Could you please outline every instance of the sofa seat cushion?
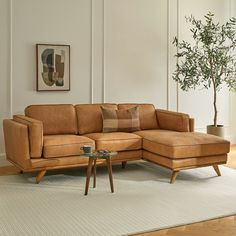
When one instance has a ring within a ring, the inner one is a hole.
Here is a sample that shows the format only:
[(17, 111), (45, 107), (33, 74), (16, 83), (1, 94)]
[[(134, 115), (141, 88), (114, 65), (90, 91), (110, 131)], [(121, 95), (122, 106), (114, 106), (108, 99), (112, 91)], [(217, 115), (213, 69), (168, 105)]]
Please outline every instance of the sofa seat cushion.
[(229, 142), (219, 137), (212, 135), (202, 133), (194, 132), (180, 132), (165, 130), (148, 130), (144, 131), (138, 131), (134, 134), (140, 135), (143, 139), (143, 149), (153, 153), (161, 155), (172, 159), (181, 158), (200, 157), (207, 156), (211, 156), (225, 154), (229, 152), (230, 144)]
[(82, 153), (83, 152), (79, 149), (84, 145), (93, 145), (94, 147), (94, 141), (88, 138), (83, 136), (71, 135), (46, 135), (48, 136), (44, 136), (44, 138), (43, 143), (44, 141), (43, 150), (43, 157), (46, 158), (51, 158), (62, 157), (78, 155)]
[(143, 148), (142, 147), (142, 139), (141, 137), (137, 135), (132, 133), (118, 132), (114, 132), (110, 133), (96, 133), (86, 134), (85, 136), (89, 138), (94, 140), (96, 145), (96, 149), (106, 149), (116, 151), (136, 150)]

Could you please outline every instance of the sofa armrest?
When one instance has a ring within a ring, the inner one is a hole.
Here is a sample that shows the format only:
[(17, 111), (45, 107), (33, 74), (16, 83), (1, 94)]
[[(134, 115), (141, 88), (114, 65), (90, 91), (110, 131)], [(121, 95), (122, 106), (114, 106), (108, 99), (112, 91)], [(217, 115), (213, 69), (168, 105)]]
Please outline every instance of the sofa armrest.
[(30, 146), (30, 154), (31, 158), (39, 158), (42, 156), (43, 140), (43, 125), (41, 121), (35, 119), (22, 115), (14, 115), (13, 118), (14, 121), (25, 125), (28, 127), (29, 140)]
[(189, 130), (190, 132), (194, 132), (195, 128), (195, 123), (194, 118), (189, 118)]
[(159, 128), (162, 129), (177, 131), (182, 132), (187, 132), (191, 131), (190, 118), (188, 114), (170, 111), (160, 109), (156, 109), (157, 120), (159, 125)]
[(10, 119), (6, 119), (4, 120), (3, 121), (3, 129), (4, 133), (5, 147), (6, 155), (7, 159), (18, 165), (20, 168), (25, 169), (30, 165), (29, 141), (28, 132), (28, 128), (25, 124), (21, 124)]

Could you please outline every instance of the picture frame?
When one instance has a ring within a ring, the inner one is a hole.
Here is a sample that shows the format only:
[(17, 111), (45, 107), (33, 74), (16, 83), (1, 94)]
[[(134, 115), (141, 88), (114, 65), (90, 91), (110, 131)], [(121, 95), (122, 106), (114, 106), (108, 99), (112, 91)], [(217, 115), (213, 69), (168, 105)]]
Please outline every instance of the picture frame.
[(36, 71), (37, 75), (36, 88), (37, 91), (70, 91), (70, 45), (54, 44), (36, 44)]

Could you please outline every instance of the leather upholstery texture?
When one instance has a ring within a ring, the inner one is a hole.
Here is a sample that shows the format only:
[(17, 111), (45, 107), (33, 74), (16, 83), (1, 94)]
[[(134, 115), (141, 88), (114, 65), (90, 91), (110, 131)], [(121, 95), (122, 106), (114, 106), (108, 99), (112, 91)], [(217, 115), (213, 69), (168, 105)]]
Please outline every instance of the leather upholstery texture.
[(116, 151), (124, 151), (141, 149), (142, 147), (142, 139), (141, 137), (137, 135), (132, 133), (118, 132), (114, 132), (110, 133), (96, 133), (86, 134), (85, 136), (93, 140), (95, 140), (96, 148), (97, 149), (106, 149)]
[(5, 119), (3, 122), (4, 135), (5, 145), (5, 149), (7, 157), (7, 159), (16, 163), (21, 167), (24, 168), (29, 168), (30, 153), (29, 152), (29, 144), (28, 129), (27, 125), (22, 124), (9, 119)]
[(14, 115), (13, 118), (13, 120), (19, 123), (27, 125), (28, 129), (29, 140), (30, 146), (30, 154), (31, 158), (39, 158), (42, 156), (43, 142), (43, 125), (41, 121), (33, 119), (34, 118), (27, 117), (23, 115)]
[(76, 113), (73, 105), (69, 104), (57, 104), (55, 105), (33, 105), (26, 107), (25, 111), (25, 115), (32, 118), (42, 121), (43, 125), (43, 131), (44, 135), (57, 134), (76, 134), (77, 132), (77, 122)]
[(181, 169), (191, 167), (191, 168), (195, 168), (200, 166), (204, 166), (218, 164), (225, 164), (227, 161), (227, 154), (212, 156), (204, 156), (200, 158), (198, 157), (187, 158), (181, 159), (172, 159), (144, 150), (143, 151), (143, 159), (144, 159), (168, 168), (171, 169)]
[(189, 115), (183, 113), (175, 112), (159, 109), (157, 109), (156, 112), (158, 122), (160, 129), (170, 130), (182, 132), (188, 132), (190, 131), (189, 122)]
[(64, 157), (72, 156), (81, 154), (83, 152), (79, 149), (84, 145), (90, 145), (94, 147), (94, 141), (88, 138), (83, 136), (73, 135), (46, 135), (48, 136), (44, 136), (44, 140), (43, 157), (47, 158)]
[(194, 132), (195, 121), (194, 118), (189, 118), (189, 130), (190, 132)]
[[(63, 157), (53, 158), (45, 159), (47, 158), (35, 159), (31, 159), (30, 162), (31, 166), (31, 170), (39, 169), (43, 169), (47, 168), (52, 169), (64, 168), (80, 166), (87, 166), (88, 162), (88, 157), (80, 156), (72, 156), (68, 157)], [(142, 157), (142, 151), (140, 150), (136, 150), (132, 151), (123, 151), (119, 152), (117, 156), (113, 156), (111, 159), (112, 163), (120, 162), (125, 161), (131, 161), (140, 160)], [(99, 159), (98, 158), (97, 163), (105, 163), (106, 159)]]
[(175, 159), (180, 158), (202, 157), (204, 156), (221, 155), (229, 152), (229, 146), (230, 148), (229, 142), (223, 139), (216, 136), (202, 133), (192, 132), (179, 132), (164, 130), (153, 130), (149, 131), (138, 131), (134, 133), (143, 137), (143, 149), (151, 152), (157, 154), (171, 158)]
[(75, 107), (77, 115), (78, 127), (78, 133), (81, 135), (85, 134), (90, 133), (102, 132), (103, 128), (103, 121), (102, 117), (101, 106), (105, 107), (103, 108), (117, 109), (117, 105), (115, 104), (79, 104), (75, 106)]
[(118, 104), (118, 109), (129, 109), (138, 106), (139, 110), (140, 123), (140, 127), (142, 130), (153, 129), (157, 129), (158, 127), (157, 119), (156, 117), (156, 113), (154, 105), (150, 104)]
[[(207, 134), (194, 132), (194, 120), (186, 114), (161, 110), (157, 109), (151, 104), (110, 104), (79, 104), (74, 106), (70, 104), (44, 105), (34, 105), (28, 106), (25, 110), (26, 116), (18, 115), (14, 116), (13, 120), (9, 119), (3, 121), (4, 134), (6, 155), (8, 159), (22, 170), (27, 171), (54, 169), (87, 165), (88, 161), (87, 157), (81, 156), (82, 152), (80, 149), (83, 145), (91, 145), (96, 149), (106, 149), (118, 151), (118, 155), (112, 158), (112, 162), (116, 162), (136, 160), (143, 158), (150, 161), (172, 169), (176, 169), (226, 163), (230, 146), (229, 142), (221, 138)], [(102, 133), (103, 125), (101, 106), (112, 109), (119, 110), (126, 110), (138, 106), (140, 126), (141, 130), (132, 133), (120, 132)], [(105, 160), (97, 160), (100, 164)]]

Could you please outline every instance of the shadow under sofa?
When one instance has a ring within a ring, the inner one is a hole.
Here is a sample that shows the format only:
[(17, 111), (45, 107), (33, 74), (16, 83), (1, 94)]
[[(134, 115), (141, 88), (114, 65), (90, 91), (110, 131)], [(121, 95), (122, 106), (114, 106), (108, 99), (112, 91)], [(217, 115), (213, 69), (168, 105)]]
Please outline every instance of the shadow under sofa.
[[(6, 155), (7, 159), (24, 172), (40, 171), (36, 179), (36, 183), (40, 182), (47, 170), (85, 166), (88, 164), (88, 158), (80, 156), (81, 152), (80, 148), (84, 145), (91, 145), (96, 149), (110, 149), (118, 152), (118, 155), (112, 158), (112, 163), (120, 162), (124, 168), (127, 161), (133, 161), (143, 159), (173, 170), (170, 182), (174, 182), (180, 170), (199, 167), (212, 166), (218, 175), (221, 175), (218, 165), (227, 163), (227, 154), (230, 148), (230, 143), (224, 139), (211, 135), (202, 133), (194, 132), (194, 119), (190, 118), (187, 114), (157, 109), (151, 104), (102, 104), (81, 104), (75, 105), (67, 104), (31, 105), (25, 108), (25, 115), (14, 115), (12, 119), (5, 119), (3, 123)], [(140, 131), (130, 132), (117, 132), (103, 133), (103, 121), (101, 107), (118, 110), (123, 109), (129, 109), (137, 106), (139, 110)], [(98, 164), (104, 162), (104, 160), (99, 160)]]

